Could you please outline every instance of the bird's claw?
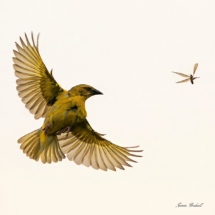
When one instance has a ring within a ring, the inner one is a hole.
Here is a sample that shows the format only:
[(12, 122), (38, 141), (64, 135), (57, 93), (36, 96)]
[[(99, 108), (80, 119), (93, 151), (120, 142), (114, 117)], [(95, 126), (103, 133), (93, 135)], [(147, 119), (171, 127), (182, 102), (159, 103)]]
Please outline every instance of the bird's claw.
[(44, 129), (43, 127), (44, 133), (46, 136), (50, 128), (50, 123), (47, 123), (45, 127)]
[(61, 135), (63, 133), (67, 132), (66, 138), (64, 139), (67, 139), (68, 135), (71, 130), (71, 128), (72, 127), (68, 126), (67, 127), (61, 130), (57, 133), (57, 135)]

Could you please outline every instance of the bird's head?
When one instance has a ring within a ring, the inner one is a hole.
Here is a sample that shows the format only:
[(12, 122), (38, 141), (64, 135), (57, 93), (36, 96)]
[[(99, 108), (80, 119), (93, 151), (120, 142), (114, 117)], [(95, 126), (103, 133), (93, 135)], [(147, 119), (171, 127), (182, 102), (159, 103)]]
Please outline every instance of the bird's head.
[(69, 92), (71, 95), (72, 96), (80, 96), (84, 98), (85, 100), (92, 96), (102, 94), (102, 93), (91, 86), (90, 85), (80, 84), (82, 85), (78, 85), (70, 89)]

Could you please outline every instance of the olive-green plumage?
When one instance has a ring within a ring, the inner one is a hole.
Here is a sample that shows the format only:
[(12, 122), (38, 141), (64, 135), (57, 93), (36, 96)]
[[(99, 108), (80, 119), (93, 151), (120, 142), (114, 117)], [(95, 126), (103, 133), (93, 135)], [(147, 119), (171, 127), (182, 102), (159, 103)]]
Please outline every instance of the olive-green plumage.
[(133, 161), (128, 156), (142, 157), (130, 153), (135, 152), (140, 152), (143, 150), (132, 150), (128, 147), (121, 147), (114, 144), (103, 138), (102, 135), (94, 131), (86, 119), (87, 115), (85, 107), (85, 101), (93, 95), (103, 94), (89, 85), (78, 85), (67, 91), (63, 89), (55, 80), (52, 74), (47, 69), (41, 58), (38, 48), (38, 38), (36, 46), (32, 35), (32, 39), (33, 45), (31, 45), (26, 35), (25, 35), (27, 43), (26, 45), (20, 37), (22, 47), (16, 44), (18, 51), (14, 51), (15, 57), (13, 58), (14, 64), (15, 74), (18, 78), (17, 83), (17, 89), (27, 109), (34, 115), (35, 119), (45, 117), (42, 127), (22, 137), (18, 141), (21, 145), (20, 147), (27, 156), (37, 161), (40, 159), (44, 163), (48, 163), (61, 161), (67, 155), (68, 159), (73, 161), (77, 164), (82, 164), (86, 166), (91, 166), (95, 169), (100, 169), (105, 170), (110, 169), (116, 171), (115, 167), (123, 169), (123, 165), (130, 166), (126, 161)]

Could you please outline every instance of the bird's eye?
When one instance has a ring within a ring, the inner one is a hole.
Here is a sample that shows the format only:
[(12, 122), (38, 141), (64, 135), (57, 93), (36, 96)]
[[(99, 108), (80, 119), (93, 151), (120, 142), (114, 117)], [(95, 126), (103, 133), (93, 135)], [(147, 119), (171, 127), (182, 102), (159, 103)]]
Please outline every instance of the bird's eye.
[(89, 91), (92, 89), (89, 87), (85, 87), (86, 90)]

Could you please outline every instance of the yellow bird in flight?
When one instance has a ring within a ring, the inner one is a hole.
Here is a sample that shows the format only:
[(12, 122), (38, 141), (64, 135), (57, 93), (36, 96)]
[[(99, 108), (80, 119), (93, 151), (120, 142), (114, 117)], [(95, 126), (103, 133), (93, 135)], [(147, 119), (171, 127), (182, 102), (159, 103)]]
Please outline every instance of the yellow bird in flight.
[(177, 82), (175, 83), (183, 83), (189, 81), (191, 81), (192, 84), (194, 84), (194, 79), (198, 78), (200, 77), (194, 77), (194, 75), (197, 69), (198, 65), (198, 64), (197, 62), (194, 66), (193, 75), (191, 73), (190, 77), (189, 75), (182, 74), (184, 73), (172, 72), (175, 73), (183, 77), (187, 77), (187, 79)]
[(32, 39), (33, 45), (31, 45), (26, 35), (26, 45), (20, 37), (22, 48), (16, 42), (17, 51), (14, 50), (15, 57), (13, 57), (15, 74), (18, 78), (16, 82), (18, 93), (26, 107), (34, 115), (35, 119), (45, 118), (42, 127), (22, 137), (18, 141), (21, 145), (20, 147), (28, 157), (37, 161), (41, 159), (42, 163), (48, 163), (62, 161), (66, 154), (68, 159), (79, 165), (82, 164), (88, 167), (91, 166), (95, 169), (101, 169), (105, 171), (108, 169), (115, 171), (115, 167), (122, 169), (126, 166), (132, 166), (126, 161), (137, 162), (128, 157), (130, 156), (143, 157), (132, 153), (141, 152), (143, 150), (135, 150), (131, 149), (139, 146), (129, 147), (122, 147), (114, 144), (102, 137), (102, 135), (93, 130), (86, 118), (87, 114), (85, 107), (85, 101), (92, 96), (102, 94), (102, 93), (91, 86), (83, 84), (74, 87), (67, 91), (62, 88), (55, 80), (52, 73), (48, 71), (39, 53), (38, 44), (39, 36), (38, 34), (36, 46), (32, 35)]

